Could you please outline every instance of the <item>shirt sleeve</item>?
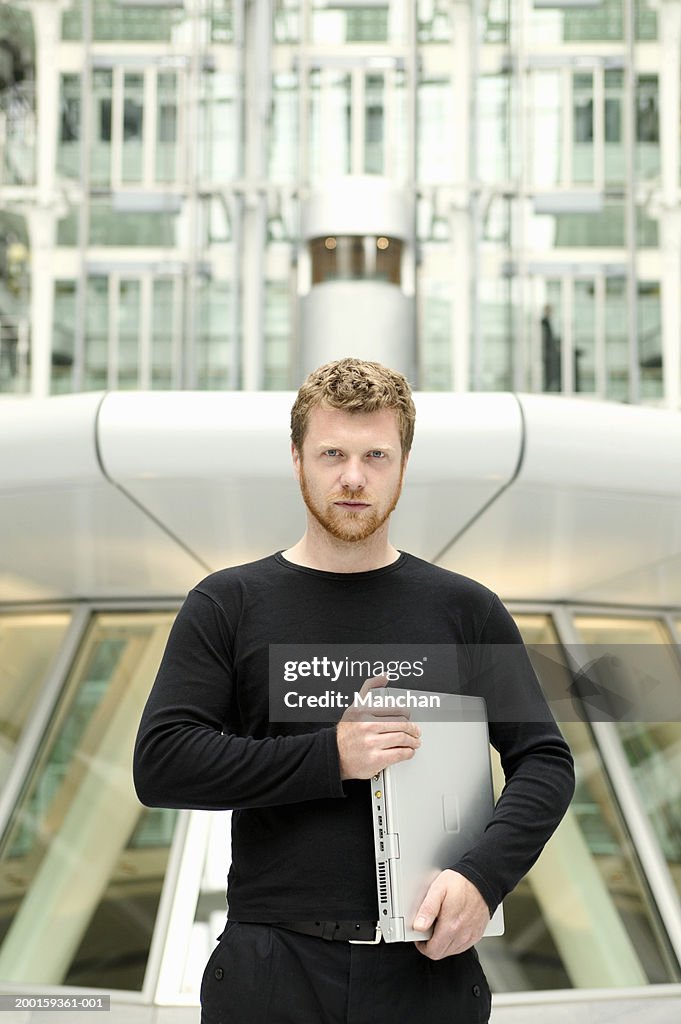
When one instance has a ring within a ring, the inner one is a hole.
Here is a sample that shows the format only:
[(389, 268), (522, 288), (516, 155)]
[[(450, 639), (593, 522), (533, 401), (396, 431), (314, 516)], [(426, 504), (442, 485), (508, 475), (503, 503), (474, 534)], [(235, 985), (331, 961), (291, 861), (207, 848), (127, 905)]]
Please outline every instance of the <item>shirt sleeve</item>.
[(256, 738), (234, 734), (225, 727), (233, 716), (232, 638), (229, 624), (221, 608), (207, 595), (195, 589), (188, 596), (173, 625), (161, 664), (142, 716), (133, 756), (133, 778), (139, 800), (145, 805), (175, 808), (219, 810), (260, 807), (344, 796), (339, 767), (334, 727), (303, 735)]
[(565, 813), (574, 793), (574, 765), (571, 753), (549, 709), (514, 621), (499, 599), (494, 597), (479, 640), (481, 652), (485, 646), (504, 654), (487, 660), (496, 663), (483, 688), (487, 704), (491, 742), (499, 752), (505, 778), (505, 786), (495, 808), (493, 818), (478, 843), (453, 866), (478, 888), (493, 913), (497, 906), (531, 868)]

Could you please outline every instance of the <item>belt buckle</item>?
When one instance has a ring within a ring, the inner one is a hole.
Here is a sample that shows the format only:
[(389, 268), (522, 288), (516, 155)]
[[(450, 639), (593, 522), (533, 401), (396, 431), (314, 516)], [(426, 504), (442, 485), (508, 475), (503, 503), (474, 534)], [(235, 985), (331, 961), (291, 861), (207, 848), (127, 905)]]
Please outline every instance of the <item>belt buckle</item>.
[(380, 943), (382, 939), (382, 935), (379, 921), (376, 924), (376, 932), (374, 938), (369, 940), (348, 940), (349, 944), (358, 944), (375, 945)]

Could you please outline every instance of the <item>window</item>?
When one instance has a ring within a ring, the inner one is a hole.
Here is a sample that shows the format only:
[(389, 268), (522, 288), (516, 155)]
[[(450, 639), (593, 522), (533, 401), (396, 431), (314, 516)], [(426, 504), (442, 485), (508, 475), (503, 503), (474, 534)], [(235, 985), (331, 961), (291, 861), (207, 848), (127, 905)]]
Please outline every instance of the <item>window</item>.
[(377, 280), (399, 285), (401, 280), (401, 262), (403, 246), (401, 240), (382, 236), (329, 236), (312, 240), (308, 243), (311, 256), (313, 285), (333, 280)]
[(573, 74), (573, 179), (575, 183), (592, 183), (594, 178), (594, 119), (593, 74)]
[(80, 75), (74, 74), (61, 74), (60, 98), (59, 145), (57, 157), (57, 169), (60, 174), (70, 178), (80, 178), (80, 170), (81, 94), (81, 84)]
[[(492, 987), (498, 991), (567, 988), (625, 987), (676, 980), (678, 969), (673, 966), (654, 906), (640, 872), (618, 807), (615, 803), (589, 728), (581, 721), (569, 721), (560, 725), (576, 759), (576, 793), (568, 813), (531, 871), (506, 901), (506, 934), (500, 938), (489, 938), (477, 948)], [(527, 645), (558, 644), (551, 620), (544, 615), (519, 614), (515, 617)], [(495, 775), (498, 787), (502, 782), (498, 763)]]
[(309, 81), (309, 140), (308, 153), (311, 177), (315, 179), (348, 174), (351, 170), (351, 74), (327, 68), (311, 70)]
[(222, 389), (237, 386), (232, 370), (233, 347), (238, 343), (232, 336), (233, 312), (232, 314), (233, 290), (230, 282), (203, 277), (199, 279), (198, 300), (199, 329), (196, 340), (197, 387), (201, 389)]
[[(676, 721), (640, 722), (618, 722), (616, 726), (642, 803), (667, 862), (677, 891), (681, 897), (681, 775), (677, 764), (681, 747), (681, 723)], [(665, 626), (657, 620), (622, 617), (576, 615), (573, 621), (581, 638), (591, 649), (591, 653), (598, 654), (609, 646), (620, 652), (625, 644), (635, 645), (631, 660), (644, 672), (657, 679), (663, 672), (665, 681), (676, 680), (681, 688), (681, 668), (677, 651), (670, 646), (670, 638)]]
[(33, 711), (70, 622), (70, 615), (66, 613), (42, 614), (29, 613), (12, 615), (8, 614), (0, 616), (0, 657), (3, 684), (0, 688), (0, 787), (6, 782), (18, 743)]
[(269, 138), (269, 158), (270, 176), (273, 180), (289, 182), (294, 180), (297, 172), (298, 142), (298, 75), (294, 72), (274, 73), (272, 84), (272, 111)]
[(451, 82), (447, 77), (419, 81), (417, 99), (417, 156), (418, 168), (417, 173), (419, 180), (425, 183), (450, 182), (454, 165), (455, 140), (453, 99)]
[(76, 327), (76, 282), (72, 280), (56, 280), (54, 286), (54, 312), (52, 326), (53, 330), (51, 364), (51, 394), (69, 393), (73, 388), (74, 343)]
[(636, 81), (636, 174), (643, 179), (654, 178), (660, 174), (661, 164), (661, 153), (660, 149), (658, 75), (638, 75)]
[(92, 620), (38, 756), (0, 844), (0, 877), (4, 895), (0, 920), (0, 976), (7, 982), (80, 986), (141, 990), (176, 814), (172, 811), (145, 811), (136, 799), (130, 772), (132, 748), (142, 710), (164, 648), (173, 614), (159, 613), (103, 613)]

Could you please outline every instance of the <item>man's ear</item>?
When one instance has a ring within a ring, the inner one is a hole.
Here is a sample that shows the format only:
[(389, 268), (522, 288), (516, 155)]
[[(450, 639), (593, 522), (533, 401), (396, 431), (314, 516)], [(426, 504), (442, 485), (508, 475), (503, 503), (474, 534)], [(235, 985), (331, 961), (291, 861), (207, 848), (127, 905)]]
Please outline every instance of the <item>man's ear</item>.
[(300, 464), (301, 460), (299, 452), (295, 445), (291, 441), (291, 451), (293, 467), (295, 476), (298, 481), (300, 477)]

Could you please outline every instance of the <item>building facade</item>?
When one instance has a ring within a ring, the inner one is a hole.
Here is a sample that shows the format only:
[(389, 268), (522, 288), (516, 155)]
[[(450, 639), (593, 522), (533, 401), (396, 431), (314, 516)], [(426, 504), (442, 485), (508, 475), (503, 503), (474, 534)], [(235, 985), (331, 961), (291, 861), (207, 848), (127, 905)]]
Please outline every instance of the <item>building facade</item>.
[[(0, 8), (3, 62), (0, 100), (1, 390), (38, 396), (105, 388), (277, 389), (297, 385), (309, 351), (334, 352), (351, 337), (357, 355), (376, 344), (424, 390), (509, 390), (558, 392), (678, 408), (681, 400), (681, 254), (679, 145), (681, 2), (634, 0), (527, 0), (457, 3), (450, 0), (97, 0), (29, 0)], [(365, 207), (383, 186), (386, 217), (362, 228), (345, 186), (365, 180)], [(354, 310), (340, 295), (351, 286), (366, 292)]]

